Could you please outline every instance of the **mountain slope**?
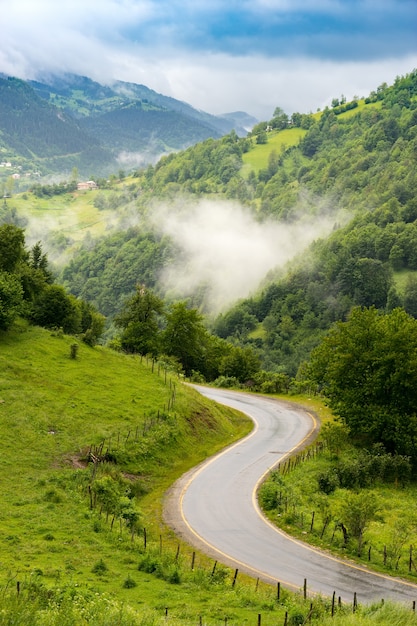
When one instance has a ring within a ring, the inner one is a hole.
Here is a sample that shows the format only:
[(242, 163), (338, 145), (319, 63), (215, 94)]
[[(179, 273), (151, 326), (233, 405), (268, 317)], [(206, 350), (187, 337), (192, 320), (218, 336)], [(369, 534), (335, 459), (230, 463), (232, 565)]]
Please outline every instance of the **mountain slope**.
[(210, 137), (218, 138), (234, 129), (239, 135), (246, 135), (247, 129), (257, 121), (247, 114), (240, 112), (223, 116), (215, 116), (198, 110), (186, 103), (158, 93), (143, 85), (118, 81), (111, 86), (104, 86), (86, 77), (69, 74), (46, 77), (43, 82), (37, 81), (29, 82), (39, 96), (78, 120), (87, 133), (97, 139), (117, 156), (117, 152), (141, 152), (144, 160), (152, 161), (162, 153), (180, 150)]
[(29, 84), (24, 81), (14, 78), (0, 79), (0, 116), (1, 124), (0, 145), (3, 153), (8, 157), (18, 155), (29, 161), (33, 161), (41, 170), (52, 166), (53, 161), (72, 155), (74, 162), (82, 162), (89, 159), (93, 163), (101, 165), (109, 162), (111, 157), (109, 151), (104, 148), (97, 139), (87, 135), (74, 119), (54, 107), (38, 96)]
[(129, 167), (156, 161), (161, 154), (179, 150), (209, 138), (217, 138), (234, 128), (239, 134), (247, 134), (242, 122), (248, 127), (255, 119), (242, 112), (218, 117), (195, 109), (186, 103), (162, 95), (144, 86), (119, 81), (112, 87), (100, 84), (86, 77), (69, 74), (48, 77), (43, 81), (25, 81), (0, 74), (0, 150), (3, 159), (13, 162), (14, 172), (18, 166), (26, 172), (55, 173), (68, 176), (73, 167), (77, 167), (81, 176), (106, 176), (125, 165)]
[[(23, 585), (37, 579), (43, 585), (56, 587), (57, 576), (61, 585), (94, 585), (97, 591), (110, 593), (134, 604), (144, 602), (142, 584), (128, 596), (123, 592), (122, 584), (129, 572), (146, 586), (149, 573), (138, 572), (141, 528), (148, 528), (149, 550), (160, 535), (156, 531), (155, 509), (165, 489), (185, 471), (226, 444), (247, 433), (250, 428), (249, 422), (228, 409), (215, 406), (178, 380), (177, 376), (156, 368), (137, 358), (101, 348), (90, 348), (81, 342), (75, 360), (69, 357), (74, 338), (39, 328), (20, 324), (8, 333), (1, 332), (0, 368), (2, 375), (0, 430), (2, 438), (2, 465), (0, 471), (1, 532), (0, 557), (4, 565), (0, 574), (1, 585), (7, 588), (10, 578), (18, 575)], [(135, 543), (126, 516), (118, 509), (112, 510), (94, 503), (88, 498), (103, 482), (119, 492), (137, 520)], [(92, 576), (92, 566), (101, 559), (107, 560), (112, 576)], [(92, 463), (89, 450), (99, 451), (102, 443), (102, 459)], [(115, 526), (110, 522), (116, 516)]]
[[(170, 199), (177, 193), (198, 199), (202, 196), (238, 200), (251, 210), (255, 219), (292, 223), (305, 214), (334, 221), (334, 231), (328, 239), (319, 240), (286, 272), (271, 272), (262, 291), (254, 297), (241, 302), (217, 320), (213, 327), (220, 336), (244, 346), (251, 346), (261, 358), (265, 369), (283, 371), (293, 375), (334, 320), (346, 319), (353, 306), (375, 306), (384, 311), (402, 305), (408, 313), (417, 317), (417, 203), (417, 72), (413, 72), (390, 86), (379, 89), (363, 102), (345, 112), (329, 109), (304, 121), (304, 127), (297, 129), (297, 116), (293, 116), (292, 129), (266, 133), (266, 142), (278, 149), (271, 149), (266, 165), (259, 168), (258, 135), (243, 139), (231, 134), (217, 141), (208, 140), (177, 154), (164, 158), (154, 167), (138, 173), (133, 182), (139, 192), (134, 203), (142, 213), (156, 197)], [(111, 286), (107, 279), (111, 274), (104, 264), (96, 273), (87, 270), (96, 267), (94, 250), (84, 250), (64, 272), (66, 284), (78, 295), (80, 288), (87, 299), (90, 284), (97, 304), (101, 293), (110, 293)], [(205, 299), (210, 298), (210, 286), (203, 282), (190, 297), (194, 306), (204, 306)], [(128, 293), (135, 285), (128, 285), (131, 262), (124, 267), (121, 253), (118, 274), (123, 293)], [(277, 137), (299, 132), (299, 144), (274, 141)], [(193, 259), (182, 258), (183, 266), (192, 268)], [(157, 274), (153, 273), (155, 289), (160, 289)], [(105, 239), (100, 246), (101, 259), (106, 247)], [(114, 299), (107, 313), (118, 304)], [(144, 233), (138, 233), (138, 244)], [(182, 202), (180, 210), (188, 210)]]
[(169, 110), (175, 111), (200, 122), (204, 125), (213, 129), (220, 135), (226, 134), (233, 129), (241, 136), (245, 136), (247, 132), (257, 121), (254, 117), (242, 112), (229, 113), (219, 116), (212, 115), (200, 110), (196, 109), (187, 103), (158, 93), (143, 85), (118, 81), (113, 86), (115, 91), (120, 94), (131, 97), (138, 98), (143, 101), (157, 105)]
[(112, 111), (96, 116), (90, 116), (79, 121), (86, 131), (107, 145), (112, 145), (114, 151), (143, 151), (149, 155), (151, 160), (157, 154), (183, 149), (190, 145), (205, 140), (208, 136), (219, 137), (220, 133), (207, 125), (182, 113), (149, 105), (140, 101), (134, 101)]

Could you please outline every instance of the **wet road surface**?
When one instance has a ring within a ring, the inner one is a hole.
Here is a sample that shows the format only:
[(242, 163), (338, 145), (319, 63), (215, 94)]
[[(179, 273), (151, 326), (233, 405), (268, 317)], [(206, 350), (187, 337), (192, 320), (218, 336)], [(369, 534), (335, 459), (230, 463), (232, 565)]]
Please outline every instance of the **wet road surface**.
[(315, 418), (297, 405), (259, 396), (197, 386), (197, 390), (209, 398), (245, 413), (255, 422), (252, 434), (211, 459), (182, 478), (175, 486), (168, 498), (177, 508), (177, 515), (166, 517), (167, 522), (188, 541), (217, 559), (270, 582), (279, 582), (291, 589), (302, 590), (306, 578), (308, 592), (331, 596), (333, 592), (345, 602), (352, 602), (355, 592), (359, 603), (391, 599), (409, 604), (417, 598), (417, 586), (399, 579), (374, 573), (363, 567), (341, 561), (292, 538), (273, 526), (263, 517), (256, 500), (256, 489), (265, 475), (292, 451), (312, 437), (317, 428)]

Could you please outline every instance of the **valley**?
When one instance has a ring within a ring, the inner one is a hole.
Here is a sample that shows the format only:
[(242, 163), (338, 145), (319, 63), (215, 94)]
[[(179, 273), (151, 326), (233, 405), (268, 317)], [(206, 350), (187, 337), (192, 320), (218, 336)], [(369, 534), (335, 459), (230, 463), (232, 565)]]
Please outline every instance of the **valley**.
[[(163, 156), (129, 167), (115, 167), (103, 140), (109, 123), (122, 142), (124, 119), (154, 111), (163, 116), (167, 102), (133, 84), (128, 96), (87, 81), (52, 86), (2, 79), (10, 98), (32, 103), (44, 121), (59, 106), (50, 137), (29, 135), (31, 126), (9, 118), (1, 139), (4, 157), (15, 168), (50, 163), (35, 180), (11, 179), (9, 167), (2, 168), (3, 199), (0, 208), (0, 406), (3, 448), (2, 581), (10, 614), (27, 611), (69, 611), (69, 598), (77, 598), (69, 624), (79, 623), (83, 603), (91, 613), (90, 623), (105, 624), (105, 616), (94, 602), (95, 593), (128, 623), (163, 623), (168, 609), (171, 623), (221, 623), (229, 614), (231, 623), (251, 623), (261, 612), (264, 624), (311, 618), (316, 624), (347, 624), (354, 616), (348, 600), (332, 617), (328, 598), (314, 599), (314, 620), (308, 599), (285, 590), (279, 599), (275, 587), (240, 574), (234, 590), (232, 570), (195, 551), (164, 525), (161, 514), (164, 492), (185, 472), (251, 431), (251, 423), (241, 414), (200, 397), (184, 381), (261, 394), (299, 403), (318, 413), (326, 426), (321, 433), (322, 456), (270, 478), (258, 493), (265, 515), (275, 524), (321, 548), (367, 562), (385, 576), (399, 571), (413, 586), (416, 572), (404, 554), (415, 544), (415, 419), (417, 284), (416, 126), (417, 82), (415, 70), (359, 100), (312, 113), (285, 114), (278, 106), (271, 120), (255, 123), (249, 133), (231, 128), (199, 135), (210, 119), (194, 116), (199, 130), (182, 145), (160, 139)], [(357, 623), (370, 624), (372, 610), (381, 624), (394, 624), (388, 594), (386, 605), (358, 608)], [(401, 530), (389, 500), (407, 509), (406, 539), (397, 557), (390, 553), (395, 533)], [(376, 503), (368, 522), (358, 530), (343, 503)], [(346, 429), (355, 476), (347, 471), (339, 424)], [(91, 144), (82, 123), (96, 116), (97, 144)], [(67, 161), (64, 181), (49, 177), (60, 159)], [(171, 111), (165, 131), (184, 128)], [(411, 608), (404, 609), (404, 624), (416, 623)], [(89, 180), (95, 188), (79, 191), (77, 184)], [(306, 522), (314, 505), (317, 525)], [(187, 106), (175, 105), (182, 116), (191, 114)], [(85, 95), (92, 88), (98, 90), (92, 100)]]

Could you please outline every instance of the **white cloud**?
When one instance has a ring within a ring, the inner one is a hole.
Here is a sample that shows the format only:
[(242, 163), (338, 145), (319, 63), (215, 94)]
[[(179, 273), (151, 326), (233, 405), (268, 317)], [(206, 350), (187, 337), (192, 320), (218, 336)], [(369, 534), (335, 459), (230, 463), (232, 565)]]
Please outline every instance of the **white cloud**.
[[(86, 75), (96, 80), (109, 83), (117, 79), (144, 84), (157, 91), (185, 101), (200, 109), (216, 114), (242, 109), (262, 119), (268, 119), (277, 105), (289, 113), (295, 111), (308, 112), (324, 106), (341, 93), (347, 96), (366, 95), (382, 82), (391, 82), (396, 75), (408, 73), (417, 66), (417, 50), (407, 55), (399, 52), (391, 58), (378, 58), (374, 50), (374, 60), (363, 57), (352, 60), (337, 58), (321, 59), (299, 52), (306, 49), (308, 36), (301, 31), (291, 36), (291, 54), (281, 49), (269, 48), (260, 53), (261, 39), (249, 40), (253, 35), (250, 29), (242, 35), (250, 44), (233, 54), (229, 54), (216, 43), (214, 31), (206, 41), (196, 35), (204, 28), (204, 16), (211, 16), (216, 27), (221, 23), (221, 12), (229, 12), (229, 28), (233, 27), (230, 12), (240, 7), (259, 15), (263, 12), (286, 16), (293, 14), (320, 13), (329, 15), (348, 10), (349, 3), (338, 0), (249, 0), (245, 2), (218, 0), (75, 0), (58, 4), (55, 0), (13, 0), (2, 5), (2, 36), (0, 42), (0, 71), (24, 78), (34, 78), (40, 73), (72, 72)], [(351, 33), (351, 46), (346, 38), (339, 46), (334, 31), (320, 35), (324, 48), (340, 55), (340, 49), (357, 55), (359, 34)], [(370, 0), (355, 3), (368, 16), (392, 11), (393, 3)], [(239, 42), (239, 34), (231, 31), (229, 35)], [(189, 25), (184, 16), (193, 17)]]
[(288, 114), (295, 111), (306, 112), (314, 111), (331, 103), (332, 98), (338, 96), (342, 93), (348, 98), (355, 96), (366, 96), (382, 82), (392, 82), (396, 76), (408, 73), (417, 65), (417, 54), (402, 59), (368, 62), (340, 62), (322, 61), (305, 58), (287, 58), (275, 59), (260, 57), (229, 57), (225, 55), (196, 56), (192, 59), (174, 58), (167, 60), (160, 76), (164, 79), (157, 87), (165, 88), (165, 93), (182, 100), (186, 100), (198, 108), (218, 114), (243, 108), (263, 120), (270, 119), (276, 106), (281, 106)]
[(309, 12), (314, 13), (339, 14), (345, 10), (344, 4), (339, 0), (245, 0), (244, 4), (249, 11), (256, 12), (261, 10), (278, 13), (302, 13)]

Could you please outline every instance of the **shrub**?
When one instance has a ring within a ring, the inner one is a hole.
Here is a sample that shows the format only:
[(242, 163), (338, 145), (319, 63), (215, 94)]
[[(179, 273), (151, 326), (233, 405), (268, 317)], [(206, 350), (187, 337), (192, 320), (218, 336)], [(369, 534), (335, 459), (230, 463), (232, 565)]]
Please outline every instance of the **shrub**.
[(213, 386), (224, 388), (240, 388), (241, 386), (239, 381), (236, 377), (220, 376), (213, 382)]
[(122, 587), (126, 589), (130, 589), (136, 587), (137, 585), (136, 581), (130, 577), (130, 574), (123, 583)]
[(264, 509), (268, 511), (272, 510), (278, 507), (279, 501), (279, 486), (275, 483), (271, 481), (267, 481), (261, 485), (259, 492), (259, 500), (260, 506)]
[(320, 491), (328, 495), (334, 492), (337, 487), (339, 487), (339, 481), (338, 476), (334, 470), (330, 470), (329, 472), (323, 473), (318, 476), (318, 486)]
[(92, 573), (98, 574), (99, 575), (103, 574), (108, 571), (108, 568), (103, 559), (101, 559), (91, 568)]

